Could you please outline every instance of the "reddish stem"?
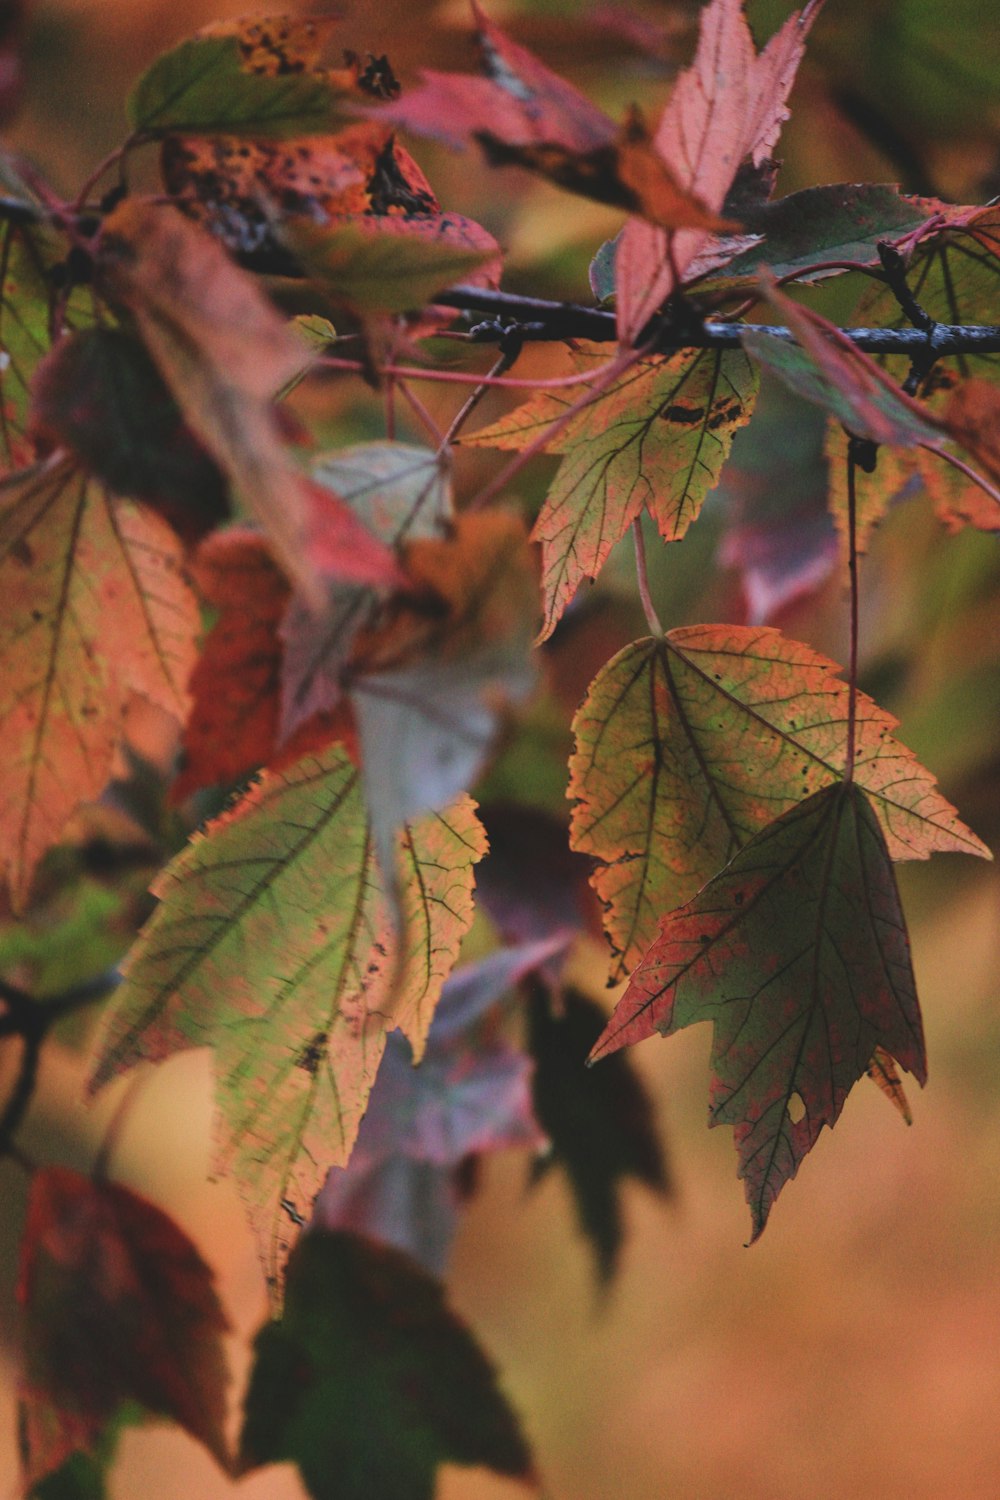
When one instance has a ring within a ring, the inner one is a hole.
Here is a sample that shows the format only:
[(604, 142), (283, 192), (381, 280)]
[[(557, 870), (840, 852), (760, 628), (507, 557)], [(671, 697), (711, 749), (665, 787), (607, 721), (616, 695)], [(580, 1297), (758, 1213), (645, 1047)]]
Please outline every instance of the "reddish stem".
[(850, 597), (849, 691), (847, 717), (847, 734), (845, 756), (844, 781), (849, 783), (853, 780), (856, 750), (856, 728), (859, 616), (856, 492), (856, 475), (855, 440), (849, 436), (847, 448), (848, 540), (849, 549), (848, 562)]
[(638, 589), (645, 616), (651, 632), (654, 636), (663, 636), (663, 628), (652, 600), (649, 584), (645, 543), (640, 517), (636, 517), (631, 526), (635, 554)]

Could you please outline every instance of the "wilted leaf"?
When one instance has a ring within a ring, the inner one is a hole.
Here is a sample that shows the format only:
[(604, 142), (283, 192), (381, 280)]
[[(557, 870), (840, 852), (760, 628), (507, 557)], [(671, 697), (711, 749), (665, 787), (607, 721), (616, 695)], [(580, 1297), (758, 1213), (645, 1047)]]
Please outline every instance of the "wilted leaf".
[(372, 124), (352, 126), (333, 135), (303, 136), (287, 143), (249, 142), (240, 137), (167, 138), (161, 152), (163, 182), (185, 214), (205, 226), (233, 252), (245, 255), (280, 255), (280, 241), (273, 223), (278, 205), (282, 216), (298, 215), (320, 224), (349, 215), (438, 215), (441, 207), (419, 165), (396, 141), (388, 128)]
[(127, 100), (127, 115), (134, 131), (144, 136), (169, 133), (242, 133), (252, 136), (297, 136), (329, 127), (341, 89), (322, 74), (307, 66), (271, 68), (251, 41), (236, 34), (220, 34), (217, 28), (186, 40), (156, 60), (138, 82)]
[(58, 1468), (76, 1449), (92, 1450), (124, 1400), (137, 1401), (151, 1412), (171, 1417), (208, 1448), (223, 1466), (229, 1465), (224, 1428), (228, 1379), (221, 1340), (229, 1325), (215, 1293), (211, 1271), (183, 1231), (161, 1210), (121, 1185), (87, 1179), (61, 1166), (39, 1169), (33, 1176), (22, 1250), (19, 1295), (25, 1318), (21, 1395), (28, 1483)]
[[(809, 793), (843, 776), (849, 687), (835, 677), (836, 664), (771, 629), (717, 625), (686, 627), (629, 645), (600, 671), (575, 719), (576, 748), (570, 763), (569, 795), (576, 800), (571, 828), (572, 847), (601, 861), (592, 879), (606, 909), (606, 927), (617, 958), (611, 977), (624, 978), (655, 937), (660, 916), (690, 898), (756, 832)], [(990, 855), (936, 789), (932, 777), (891, 734), (896, 722), (863, 694), (858, 694), (855, 778), (872, 799), (894, 859), (923, 858), (938, 850)]]
[(296, 1464), (311, 1497), (322, 1500), (433, 1500), (437, 1467), (444, 1462), (489, 1466), (502, 1474), (530, 1478), (532, 1461), (516, 1419), (497, 1388), (494, 1370), (466, 1328), (446, 1306), (442, 1286), (397, 1251), (374, 1245), (352, 1234), (317, 1231), (302, 1238), (289, 1264), (286, 1310), (281, 1320), (266, 1326), (258, 1336), (241, 1443), (244, 1469), (289, 1459)]
[[(452, 514), (451, 482), (436, 453), (429, 448), (388, 441), (350, 446), (315, 460), (311, 469), (313, 479), (353, 509), (381, 541), (396, 548), (413, 540), (439, 537)], [(321, 611), (310, 610), (301, 599), (291, 599), (280, 632), (285, 647), (281, 692), (281, 738), (286, 738), (314, 713), (330, 710), (341, 699), (343, 673), (358, 630), (369, 621), (377, 596), (373, 590), (332, 580), (327, 585), (326, 603)]]
[(826, 1125), (834, 1126), (853, 1083), (865, 1073), (878, 1046), (924, 1083), (926, 1076), (923, 1036), (906, 931), (889, 854), (879, 823), (857, 783), (834, 783), (808, 797), (763, 830), (688, 905), (667, 915), (591, 1057), (595, 1059), (659, 1031), (666, 1036), (703, 1019), (714, 1022), (710, 1124), (732, 1123), (756, 1240), (764, 1228), (773, 1202)]
[(483, 76), (424, 71), (422, 83), (379, 114), (418, 133), (438, 137), (456, 148), (475, 138), (493, 163), (520, 165), (577, 194), (632, 212), (665, 226), (694, 225), (707, 230), (722, 227), (718, 215), (706, 209), (695, 185), (680, 186), (672, 164), (654, 147), (642, 118), (634, 109), (620, 127), (574, 87), (540, 62), (530, 51), (512, 41), (473, 3)]
[[(672, 168), (682, 187), (696, 193), (709, 210), (720, 212), (742, 162), (748, 157), (756, 167), (771, 155), (787, 113), (785, 104), (804, 50), (806, 36), (823, 0), (810, 0), (802, 12), (794, 12), (758, 57), (743, 11), (743, 0), (713, 0), (701, 13), (699, 44), (693, 64), (677, 81), (653, 139), (654, 147)], [(670, 255), (666, 231), (633, 218), (625, 228), (616, 253), (616, 293), (620, 341), (631, 344), (673, 290), (705, 243), (707, 231), (685, 228), (670, 237)]]
[(768, 299), (794, 335), (794, 344), (763, 332), (749, 331), (741, 335), (744, 348), (767, 369), (780, 378), (800, 396), (825, 408), (856, 436), (878, 444), (912, 447), (922, 444), (940, 444), (947, 435), (927, 407), (905, 394), (880, 366), (825, 318), (798, 304), (772, 286), (766, 290)]
[[(539, 515), (531, 538), (542, 543), (545, 616), (542, 639), (550, 635), (581, 581), (596, 577), (612, 549), (645, 507), (667, 541), (678, 540), (698, 514), (705, 495), (716, 483), (735, 431), (748, 420), (757, 386), (752, 366), (739, 351), (687, 350), (663, 359), (644, 361), (626, 372), (573, 418), (551, 447), (566, 455)], [(464, 439), (465, 444), (522, 449), (581, 396), (578, 388), (541, 392), (499, 422)], [(597, 356), (588, 351), (573, 358), (577, 369), (592, 368)]]
[(153, 504), (186, 539), (200, 535), (224, 518), (229, 508), (225, 482), (218, 468), (183, 421), (179, 408), (139, 339), (121, 328), (94, 327), (62, 338), (38, 368), (32, 387), (31, 428), (45, 448), (66, 447), (115, 492)]
[(421, 812), (441, 808), (473, 784), (496, 737), (504, 709), (525, 697), (535, 682), (530, 652), (537, 596), (536, 572), (520, 518), (505, 511), (459, 516), (448, 540), (415, 540), (407, 550), (406, 565), (416, 593), (415, 602), (402, 602), (382, 626), (358, 644), (348, 683), (360, 733), (362, 766), (378, 854), (383, 858), (401, 824)]
[(100, 794), (108, 778), (128, 696), (137, 691), (182, 718), (199, 625), (197, 607), (182, 574), (179, 542), (159, 518), (109, 494), (66, 463), (50, 462), (9, 479), (0, 489), (0, 722), (6, 761), (0, 805), (4, 868), (16, 905), (25, 903), (38, 859), (58, 840), (74, 808)]
[(322, 530), (317, 529), (317, 499), (309, 480), (291, 463), (273, 399), (278, 390), (298, 373), (305, 361), (302, 346), (249, 274), (236, 267), (219, 244), (172, 208), (127, 199), (105, 222), (100, 257), (106, 283), (130, 306), (147, 347), (190, 426), (229, 477), (272, 540), (282, 564), (310, 600), (320, 604), (319, 568), (359, 582), (391, 583), (397, 576), (393, 555), (350, 512), (327, 495), (322, 498)]
[(622, 1241), (621, 1187), (624, 1179), (631, 1176), (665, 1197), (672, 1191), (654, 1123), (652, 1104), (641, 1080), (625, 1057), (613, 1057), (597, 1072), (589, 1072), (582, 1066), (605, 1026), (606, 1016), (602, 1008), (571, 987), (562, 993), (555, 1007), (544, 985), (533, 985), (529, 997), (529, 1047), (535, 1062), (533, 1094), (537, 1120), (550, 1139), (551, 1150), (537, 1159), (537, 1175), (555, 1165), (564, 1167), (571, 1186), (581, 1227), (593, 1246), (601, 1279), (606, 1282), (613, 1275)]
[(482, 832), (468, 799), (401, 832), (396, 873), (402, 902), (402, 930), (396, 933), (376, 864), (356, 770), (343, 748), (336, 745), (280, 774), (270, 774), (164, 870), (153, 889), (161, 904), (138, 940), (105, 1033), (92, 1083), (99, 1086), (143, 1059), (158, 1060), (187, 1047), (208, 1045), (214, 1048), (219, 1108), (217, 1167), (233, 1174), (248, 1207), (273, 1291), (295, 1226), (306, 1218), (328, 1167), (347, 1161), (389, 1032), (398, 1025), (421, 1055), (438, 996), (471, 918), (472, 867), (486, 849)]
[(315, 1203), (313, 1222), (316, 1227), (349, 1229), (405, 1251), (432, 1274), (443, 1275), (457, 1218), (458, 1196), (454, 1182), (456, 1170), (471, 1155), (512, 1147), (539, 1147), (545, 1142), (532, 1113), (529, 1058), (481, 1025), (483, 1018), (523, 977), (565, 949), (568, 933), (541, 941), (498, 950), (480, 962), (457, 969), (445, 983), (420, 1063), (414, 1066), (411, 1046), (399, 1032), (392, 1033), (349, 1164), (331, 1171)]

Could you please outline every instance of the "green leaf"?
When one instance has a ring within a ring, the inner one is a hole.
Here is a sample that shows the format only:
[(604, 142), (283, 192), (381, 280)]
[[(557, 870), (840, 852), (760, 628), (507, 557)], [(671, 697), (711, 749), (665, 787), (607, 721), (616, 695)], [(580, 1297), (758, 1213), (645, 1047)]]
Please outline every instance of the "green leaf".
[(214, 1047), (219, 1110), (218, 1169), (232, 1173), (246, 1202), (273, 1290), (295, 1226), (305, 1220), (328, 1167), (347, 1162), (390, 1029), (400, 1026), (420, 1057), (438, 996), (471, 919), (472, 866), (485, 851), (485, 838), (468, 799), (403, 831), (398, 841), (398, 882), (402, 897), (402, 931), (397, 934), (376, 863), (357, 771), (340, 745), (333, 745), (320, 756), (300, 760), (287, 774), (264, 775), (248, 795), (166, 868), (153, 888), (161, 904), (139, 938), (105, 1032), (93, 1077), (95, 1088), (143, 1059), (158, 1060), (187, 1047)]
[(833, 1126), (855, 1081), (864, 1074), (879, 1047), (924, 1083), (926, 1076), (924, 1041), (905, 925), (887, 844), (871, 805), (856, 783), (840, 782), (817, 791), (762, 831), (686, 906), (666, 917), (593, 1053), (592, 1060), (660, 1031), (665, 1036), (704, 1019), (714, 1022), (710, 1124), (732, 1123), (756, 1240), (765, 1226), (772, 1204), (826, 1125)]
[[(578, 413), (552, 443), (551, 451), (566, 455), (541, 509), (532, 536), (542, 543), (545, 616), (542, 639), (550, 635), (581, 581), (597, 576), (612, 549), (645, 507), (667, 541), (678, 540), (697, 516), (705, 496), (716, 484), (736, 430), (748, 421), (758, 385), (755, 371), (741, 351), (689, 351), (664, 359), (644, 361), (630, 369)], [(498, 422), (462, 440), (465, 444), (521, 450), (578, 400), (584, 387), (542, 392)], [(574, 367), (582, 372), (606, 363), (606, 354), (590, 349), (574, 357)]]
[[(576, 799), (571, 828), (572, 847), (601, 861), (591, 879), (606, 908), (605, 923), (616, 957), (611, 977), (623, 979), (655, 937), (660, 916), (686, 900), (767, 823), (811, 792), (843, 776), (849, 691), (833, 662), (765, 627), (687, 626), (625, 647), (596, 677), (574, 720), (576, 748), (570, 762), (569, 796)], [(991, 856), (935, 788), (933, 778), (891, 734), (896, 722), (862, 693), (858, 696), (855, 778), (871, 797), (894, 859), (924, 858), (934, 851), (953, 850)]]
[(357, 215), (330, 228), (302, 219), (284, 219), (278, 227), (282, 241), (317, 287), (336, 306), (345, 306), (361, 314), (419, 311), (439, 292), (469, 277), (473, 271), (497, 259), (495, 241), (483, 247), (449, 238), (445, 228), (469, 223), (454, 215), (431, 215), (406, 218)]
[(143, 134), (186, 133), (221, 133), (289, 137), (327, 130), (333, 121), (337, 93), (321, 75), (304, 71), (270, 75), (247, 69), (237, 36), (194, 36), (157, 59), (136, 84), (125, 106), (132, 130)]
[(442, 1286), (402, 1254), (348, 1233), (315, 1230), (301, 1240), (289, 1263), (286, 1307), (282, 1319), (265, 1327), (256, 1339), (256, 1359), (247, 1397), (241, 1448), (244, 1470), (284, 1460), (295, 1462), (310, 1496), (323, 1500), (433, 1500), (437, 1467), (444, 1462), (489, 1466), (503, 1475), (531, 1477), (531, 1458), (515, 1416), (497, 1387), (495, 1372), (467, 1329), (445, 1303)]

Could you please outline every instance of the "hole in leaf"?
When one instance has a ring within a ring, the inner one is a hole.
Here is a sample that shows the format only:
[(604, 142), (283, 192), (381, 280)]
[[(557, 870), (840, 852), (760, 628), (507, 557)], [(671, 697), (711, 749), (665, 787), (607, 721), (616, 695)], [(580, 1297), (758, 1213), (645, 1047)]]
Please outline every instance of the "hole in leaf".
[(797, 1124), (805, 1117), (806, 1111), (806, 1106), (800, 1094), (796, 1092), (789, 1097), (787, 1108), (789, 1117), (793, 1125)]

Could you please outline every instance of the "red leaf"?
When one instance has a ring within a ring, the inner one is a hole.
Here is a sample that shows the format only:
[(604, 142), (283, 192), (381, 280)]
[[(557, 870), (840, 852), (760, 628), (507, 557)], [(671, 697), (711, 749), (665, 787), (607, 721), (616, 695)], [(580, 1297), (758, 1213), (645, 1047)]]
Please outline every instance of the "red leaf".
[(220, 1338), (229, 1326), (213, 1286), (212, 1273), (184, 1232), (158, 1208), (119, 1184), (93, 1181), (63, 1167), (49, 1167), (34, 1174), (23, 1241), (19, 1293), (25, 1319), (22, 1395), (28, 1484), (57, 1468), (74, 1450), (91, 1448), (122, 1402), (130, 1400), (177, 1421), (225, 1466), (230, 1463), (224, 1431), (228, 1377)]
[(667, 915), (591, 1056), (592, 1060), (658, 1032), (669, 1035), (700, 1020), (714, 1021), (710, 1123), (732, 1123), (756, 1239), (762, 1231), (775, 1198), (815, 1142), (823, 1125), (834, 1126), (853, 1083), (867, 1072), (877, 1047), (894, 1057), (922, 1083), (927, 1079), (923, 1037), (906, 930), (885, 839), (865, 794), (854, 783), (835, 783), (803, 800), (756, 836), (689, 904)]
[[(692, 67), (681, 75), (653, 138), (654, 146), (684, 189), (696, 194), (711, 212), (719, 213), (742, 162), (748, 158), (758, 167), (771, 152), (787, 114), (785, 104), (803, 53), (806, 36), (823, 0), (810, 0), (803, 11), (794, 13), (757, 57), (740, 0), (712, 0), (702, 14), (698, 50)], [(705, 229), (683, 229), (669, 240), (666, 231), (632, 219), (623, 232), (615, 261), (619, 336), (630, 344), (666, 299), (707, 240)]]

